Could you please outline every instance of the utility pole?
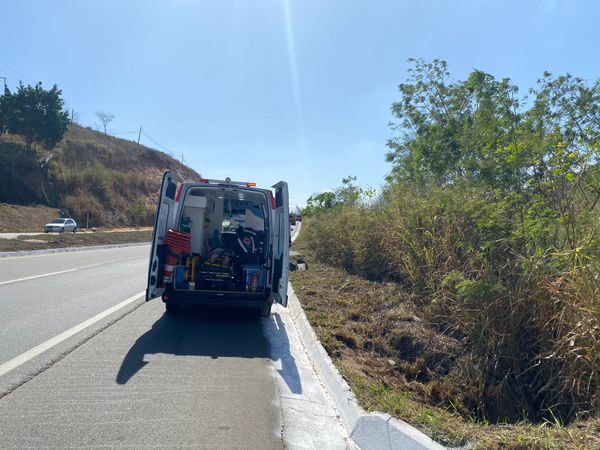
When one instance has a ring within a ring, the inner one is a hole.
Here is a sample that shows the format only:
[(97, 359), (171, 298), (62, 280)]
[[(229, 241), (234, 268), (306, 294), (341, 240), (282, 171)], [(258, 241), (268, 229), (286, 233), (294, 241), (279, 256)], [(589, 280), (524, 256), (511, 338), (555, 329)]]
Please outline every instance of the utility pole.
[(71, 118), (71, 122), (75, 121), (74, 120), (74, 108), (72, 108)]
[[(5, 92), (7, 92), (7, 90), (6, 77), (0, 77), (1, 78), (3, 79), (4, 83), (4, 90), (3, 90), (1, 95), (4, 95)], [(2, 134), (4, 133), (1, 128), (0, 130), (0, 134)]]
[(142, 128), (142, 126), (140, 126), (138, 137), (137, 143), (139, 146), (141, 136)]

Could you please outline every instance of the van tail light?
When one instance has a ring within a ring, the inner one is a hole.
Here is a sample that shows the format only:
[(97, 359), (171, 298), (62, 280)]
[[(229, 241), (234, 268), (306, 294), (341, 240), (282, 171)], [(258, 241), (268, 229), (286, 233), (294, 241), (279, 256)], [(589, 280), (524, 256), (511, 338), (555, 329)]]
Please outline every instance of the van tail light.
[(167, 302), (169, 299), (169, 295), (165, 293), (163, 293), (161, 297), (163, 302)]
[(247, 187), (256, 187), (256, 183), (254, 182), (248, 182), (246, 183)]
[(271, 200), (271, 205), (272, 209), (276, 209), (276, 201), (274, 196), (272, 192), (273, 191), (269, 191)]
[(198, 181), (202, 183), (209, 183), (209, 179), (202, 178), (201, 177)]
[(175, 200), (176, 202), (180, 202), (179, 201), (181, 194), (183, 186), (183, 184), (181, 184), (178, 189)]

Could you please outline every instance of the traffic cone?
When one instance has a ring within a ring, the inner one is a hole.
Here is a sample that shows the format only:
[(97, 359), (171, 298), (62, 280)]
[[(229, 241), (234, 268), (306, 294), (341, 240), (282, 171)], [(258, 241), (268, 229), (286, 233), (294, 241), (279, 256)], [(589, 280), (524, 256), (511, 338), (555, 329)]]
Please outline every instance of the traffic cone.
[(166, 287), (172, 275), (177, 260), (182, 253), (190, 253), (191, 234), (177, 231), (169, 229), (163, 243), (167, 246), (167, 255), (165, 259), (164, 269), (163, 272), (162, 287)]

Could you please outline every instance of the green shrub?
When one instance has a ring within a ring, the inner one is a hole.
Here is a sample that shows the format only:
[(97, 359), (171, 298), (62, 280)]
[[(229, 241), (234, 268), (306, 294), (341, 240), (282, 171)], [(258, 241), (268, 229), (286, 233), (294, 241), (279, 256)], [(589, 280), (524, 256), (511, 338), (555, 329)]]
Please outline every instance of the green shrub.
[(317, 257), (331, 264), (372, 279), (397, 281), (413, 291), (432, 325), (464, 341), (464, 352), (448, 376), (458, 388), (446, 396), (448, 404), (462, 404), (467, 414), (491, 420), (510, 420), (556, 418), (566, 421), (575, 417), (599, 412), (600, 368), (600, 309), (598, 305), (600, 252), (594, 240), (581, 238), (575, 250), (544, 248), (547, 225), (522, 233), (527, 225), (508, 218), (511, 206), (510, 202), (494, 201), (483, 191), (461, 187), (421, 191), (418, 196), (406, 186), (402, 189), (397, 186), (385, 192), (381, 200), (373, 206), (357, 205), (308, 217), (305, 230), (308, 244)]
[[(464, 342), (464, 351), (449, 374), (457, 390), (447, 393), (447, 404), (461, 404), (468, 413), (491, 420), (543, 419), (565, 421), (578, 417), (600, 413), (600, 307), (598, 303), (600, 272), (600, 250), (597, 236), (600, 219), (600, 163), (600, 123), (597, 118), (600, 81), (590, 83), (570, 75), (555, 77), (545, 72), (531, 92), (534, 101), (521, 101), (510, 79), (497, 80), (491, 75), (475, 69), (466, 80), (453, 81), (444, 61), (411, 60), (408, 81), (399, 85), (401, 99), (391, 105), (398, 122), (391, 127), (398, 134), (387, 141), (392, 169), (380, 199), (370, 206), (360, 200), (361, 189), (347, 183), (322, 201), (308, 204), (309, 220), (306, 234), (311, 248), (320, 259), (371, 278), (397, 281), (413, 292), (432, 325)], [(360, 199), (344, 203), (339, 193), (351, 187)]]

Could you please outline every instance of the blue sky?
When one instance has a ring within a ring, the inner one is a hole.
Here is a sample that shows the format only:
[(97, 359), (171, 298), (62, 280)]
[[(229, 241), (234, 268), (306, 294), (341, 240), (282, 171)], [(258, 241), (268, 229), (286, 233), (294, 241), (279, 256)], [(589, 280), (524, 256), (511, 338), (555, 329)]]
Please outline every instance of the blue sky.
[(310, 194), (335, 187), (347, 175), (357, 175), (360, 183), (379, 188), (389, 167), (385, 160), (385, 141), (393, 135), (388, 126), (390, 104), (398, 98), (397, 85), (406, 79), (407, 57), (445, 58), (455, 79), (464, 78), (474, 67), (499, 77), (510, 77), (525, 92), (546, 69), (556, 74), (568, 72), (594, 81), (600, 73), (600, 36), (597, 26), (600, 2), (593, 0), (556, 0), (376, 1), (333, 0), (95, 1), (4, 1), (0, 4), (0, 72), (12, 89), (20, 79), (27, 83), (59, 84), (69, 109), (74, 108), (83, 126), (99, 126), (95, 111), (108, 111), (116, 117), (110, 128), (119, 136), (136, 140), (138, 126), (143, 125), (142, 143), (185, 158), (186, 163), (207, 177), (241, 179), (268, 186), (281, 179), (290, 182), (291, 205), (302, 204)]

